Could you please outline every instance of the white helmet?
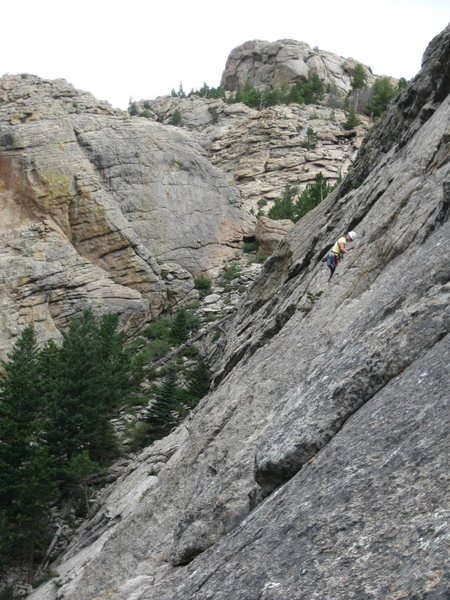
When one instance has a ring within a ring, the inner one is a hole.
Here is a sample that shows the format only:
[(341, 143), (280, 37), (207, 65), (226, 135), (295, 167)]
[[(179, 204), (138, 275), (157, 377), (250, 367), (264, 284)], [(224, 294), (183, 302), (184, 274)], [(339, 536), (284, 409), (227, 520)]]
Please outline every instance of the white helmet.
[(348, 231), (348, 235), (352, 240), (352, 241), (356, 239), (357, 235), (355, 231), (350, 231), (349, 233)]

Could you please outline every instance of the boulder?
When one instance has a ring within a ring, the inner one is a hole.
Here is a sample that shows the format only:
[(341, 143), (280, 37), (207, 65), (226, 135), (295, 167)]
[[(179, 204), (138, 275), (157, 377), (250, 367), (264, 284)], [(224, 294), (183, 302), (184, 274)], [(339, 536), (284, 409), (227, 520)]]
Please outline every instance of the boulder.
[(255, 238), (260, 249), (267, 254), (272, 254), (273, 252), (280, 242), (292, 228), (295, 224), (293, 222), (287, 219), (281, 220), (276, 220), (265, 217), (260, 217), (257, 221), (255, 229)]

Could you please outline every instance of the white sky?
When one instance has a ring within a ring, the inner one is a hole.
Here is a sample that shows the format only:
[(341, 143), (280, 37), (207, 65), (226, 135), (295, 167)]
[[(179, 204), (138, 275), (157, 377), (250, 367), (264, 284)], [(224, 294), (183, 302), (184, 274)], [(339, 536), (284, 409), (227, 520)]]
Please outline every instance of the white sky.
[(220, 3), (213, 0), (46, 0), (4, 0), (1, 4), (0, 74), (32, 73), (44, 78), (64, 78), (80, 89), (92, 92), (97, 98), (110, 101), (115, 107), (127, 108), (130, 97), (136, 100), (168, 94), (182, 82), (185, 92), (200, 88), (205, 81), (209, 86), (218, 86), (228, 55), (233, 48), (251, 39), (275, 40), (288, 38), (298, 40), (345, 57), (351, 57), (371, 67), (374, 73), (410, 78), (419, 70), (423, 52), (431, 39), (447, 26), (450, 15), (450, 0), (224, 0)]

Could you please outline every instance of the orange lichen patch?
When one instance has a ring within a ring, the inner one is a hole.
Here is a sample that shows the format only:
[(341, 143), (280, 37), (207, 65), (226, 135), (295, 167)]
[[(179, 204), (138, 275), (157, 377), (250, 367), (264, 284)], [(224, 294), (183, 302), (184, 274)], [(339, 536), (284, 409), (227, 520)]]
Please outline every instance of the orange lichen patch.
[(6, 228), (13, 224), (19, 226), (28, 220), (33, 218), (32, 203), (32, 196), (24, 174), (23, 162), (18, 156), (11, 156), (0, 153), (0, 206), (2, 210), (2, 223)]

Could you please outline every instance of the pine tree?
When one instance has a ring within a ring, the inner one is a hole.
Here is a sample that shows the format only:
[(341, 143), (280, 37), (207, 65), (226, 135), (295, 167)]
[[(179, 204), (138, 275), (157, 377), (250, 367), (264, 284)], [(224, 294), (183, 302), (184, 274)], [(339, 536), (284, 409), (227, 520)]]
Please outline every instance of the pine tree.
[(48, 448), (45, 415), (45, 405), (43, 404), (42, 381), (39, 370), (38, 351), (34, 329), (30, 326), (23, 331), (7, 361), (3, 363), (4, 371), (0, 378), (0, 533), (1, 542), (0, 562), (8, 564), (17, 560), (28, 561), (28, 581), (32, 583), (35, 558), (45, 549), (51, 535), (50, 522), (50, 503), (55, 498), (57, 490), (54, 480), (53, 461)]
[(317, 141), (317, 134), (312, 127), (307, 127), (305, 147), (308, 149), (313, 149), (316, 147)]
[(211, 91), (208, 85), (204, 81), (203, 85), (198, 92), (195, 93), (201, 97), (203, 97), (208, 98), (210, 94)]
[(179, 109), (176, 109), (170, 118), (169, 123), (170, 125), (177, 126), (181, 125), (182, 122), (182, 118), (181, 113)]
[[(63, 344), (57, 353), (50, 348), (44, 351), (42, 360), (50, 365), (42, 368), (48, 372), (48, 382), (49, 410), (52, 417), (52, 430), (50, 440), (60, 467), (60, 473), (64, 473), (65, 463), (84, 450), (88, 451), (90, 460), (101, 463), (108, 462), (117, 452), (117, 442), (111, 425), (110, 419), (120, 404), (126, 404), (143, 374), (133, 362), (130, 354), (125, 350), (123, 336), (117, 330), (118, 321), (116, 316), (106, 315), (100, 321), (94, 317), (92, 311), (85, 311), (81, 318), (73, 319), (64, 335)], [(52, 360), (57, 366), (50, 375)]]
[(354, 91), (361, 89), (366, 85), (367, 81), (367, 75), (366, 71), (362, 65), (358, 63), (353, 71), (351, 81), (351, 86)]
[(356, 127), (360, 122), (356, 115), (356, 113), (355, 108), (351, 107), (348, 112), (347, 115), (347, 119), (344, 123), (343, 125), (344, 129), (349, 130), (350, 130)]
[(325, 178), (322, 173), (317, 173), (314, 182), (307, 185), (299, 197), (294, 207), (295, 216), (293, 221), (297, 221), (301, 218), (321, 202), (335, 187), (328, 185)]
[(362, 65), (358, 63), (353, 71), (351, 82), (351, 86), (354, 93), (354, 110), (359, 111), (360, 90), (366, 86), (367, 80), (367, 74), (365, 69)]
[(118, 317), (108, 314), (98, 320), (90, 310), (71, 322), (60, 347), (50, 341), (40, 352), (37, 347), (35, 334), (32, 326), (25, 329), (3, 367), (0, 379), (0, 566), (7, 566), (16, 561), (27, 561), (31, 583), (35, 559), (41, 556), (50, 541), (50, 506), (61, 491), (82, 498), (83, 511), (88, 510), (87, 480), (98, 467), (95, 462), (106, 463), (116, 452), (116, 442), (110, 419), (120, 403), (127, 403), (143, 378), (144, 371), (134, 359), (133, 350), (125, 347), (123, 335), (118, 331)]
[(305, 101), (302, 82), (296, 82), (291, 88), (289, 92), (288, 98), (288, 102), (303, 104), (305, 103)]
[(200, 360), (194, 368), (187, 375), (188, 384), (187, 391), (191, 397), (195, 400), (195, 404), (204, 396), (209, 392), (211, 383), (209, 370), (206, 364), (203, 360)]
[(74, 455), (67, 465), (66, 469), (67, 481), (67, 488), (71, 495), (71, 499), (79, 500), (78, 507), (78, 511), (81, 516), (89, 515), (90, 511), (88, 482), (92, 476), (101, 470), (100, 465), (94, 462), (90, 459), (88, 451), (84, 450), (78, 454)]
[(151, 407), (147, 418), (148, 428), (146, 435), (146, 442), (150, 443), (169, 434), (176, 424), (178, 420), (177, 415), (178, 410), (177, 393), (177, 373), (174, 366), (170, 366), (165, 376), (161, 387), (156, 394), (154, 403)]
[(313, 74), (309, 80), (303, 84), (303, 93), (304, 99), (306, 104), (312, 104), (320, 102), (322, 100), (324, 92), (324, 87), (322, 82), (317, 74)]
[(375, 117), (379, 116), (384, 112), (391, 101), (399, 93), (399, 89), (397, 89), (393, 86), (388, 78), (382, 78), (375, 81), (373, 88), (373, 99), (367, 110)]
[(403, 77), (400, 77), (399, 82), (398, 80), (397, 88), (398, 92), (400, 92), (404, 90), (407, 86), (408, 85), (408, 81)]
[(175, 345), (179, 345), (186, 341), (189, 334), (187, 312), (185, 309), (181, 309), (176, 312), (171, 328), (170, 335), (171, 340)]
[(244, 89), (241, 93), (241, 101), (250, 107), (256, 108), (260, 108), (261, 104), (262, 97), (262, 93), (258, 90), (251, 84), (250, 80), (247, 80)]
[(272, 219), (287, 219), (294, 220), (295, 216), (294, 203), (294, 199), (298, 192), (298, 188), (294, 186), (287, 185), (285, 189), (283, 194), (281, 198), (276, 199), (273, 205), (268, 212), (268, 217)]

